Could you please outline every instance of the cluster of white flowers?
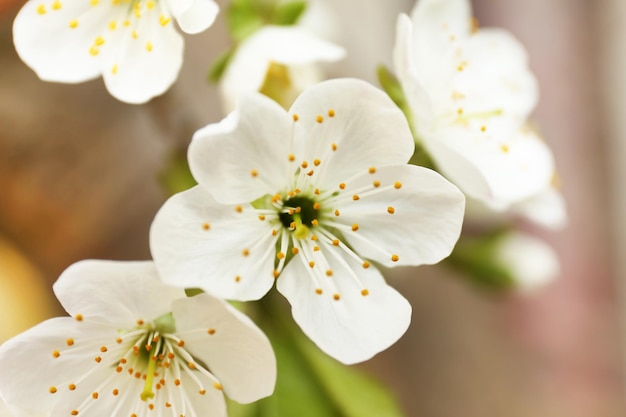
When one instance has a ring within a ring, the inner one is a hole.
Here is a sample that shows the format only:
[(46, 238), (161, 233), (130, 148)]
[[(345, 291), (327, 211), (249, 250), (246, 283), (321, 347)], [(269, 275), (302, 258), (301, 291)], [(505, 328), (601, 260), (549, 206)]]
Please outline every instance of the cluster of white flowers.
[[(525, 50), (507, 33), (473, 27), (468, 0), (420, 0), (410, 17), (399, 16), (394, 64), (414, 116), (410, 121), (384, 92), (359, 79), (337, 79), (316, 83), (322, 76), (310, 65), (343, 58), (345, 50), (297, 26), (264, 26), (240, 44), (225, 69), (220, 86), (228, 116), (197, 131), (189, 145), (188, 163), (198, 185), (171, 197), (156, 214), (150, 233), (150, 247), (154, 262), (83, 261), (69, 267), (53, 286), (58, 299), (71, 317), (51, 319), (0, 345), (0, 397), (16, 417), (96, 415), (119, 416), (226, 416), (223, 392), (240, 403), (253, 402), (272, 393), (276, 379), (276, 361), (269, 341), (251, 320), (222, 300), (259, 300), (275, 285), (290, 303), (294, 320), (320, 349), (345, 364), (363, 362), (396, 342), (410, 325), (411, 305), (385, 281), (378, 267), (413, 266), (437, 263), (451, 254), (462, 230), (466, 194), (495, 209), (515, 211), (543, 221), (552, 212), (551, 225), (563, 220), (552, 184), (554, 161), (548, 148), (526, 122), (537, 100), (536, 81), (527, 69)], [(14, 42), (19, 55), (43, 80), (74, 83), (102, 75), (110, 94), (123, 101), (140, 104), (166, 91), (176, 79), (182, 61), (183, 41), (173, 22), (187, 33), (199, 33), (211, 25), (220, 9), (210, 0), (29, 0), (14, 21)], [(434, 170), (407, 164), (415, 151), (414, 132), (448, 180)], [(274, 70), (288, 82), (280, 86), (281, 104), (257, 92)], [(501, 258), (524, 267), (515, 256), (524, 240), (517, 239), (501, 249)], [(206, 293), (187, 298), (184, 288), (200, 288)]]

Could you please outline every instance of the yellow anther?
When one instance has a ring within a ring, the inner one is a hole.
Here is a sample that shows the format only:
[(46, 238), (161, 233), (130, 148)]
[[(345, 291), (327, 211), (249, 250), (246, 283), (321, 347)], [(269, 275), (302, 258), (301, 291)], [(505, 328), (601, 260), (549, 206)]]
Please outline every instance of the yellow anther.
[(509, 152), (509, 148), (508, 146), (503, 144), (502, 146), (501, 144), (501, 148), (502, 152), (507, 153)]
[(296, 122), (299, 120), (299, 116), (297, 114), (293, 114), (292, 117), (293, 121)]
[(273, 276), (275, 279), (279, 277), (280, 273), (280, 271), (276, 270), (273, 271)]
[(258, 216), (259, 220), (264, 221), (266, 218), (266, 216), (264, 215), (260, 215)]
[(369, 295), (369, 291), (367, 289), (363, 289), (361, 292), (362, 296), (366, 296)]
[(320, 190), (317, 188), (315, 188), (314, 193), (314, 194), (318, 195), (320, 194)]
[(291, 154), (288, 156), (288, 160), (291, 162), (295, 161), (295, 155)]
[(311, 222), (312, 226), (317, 226), (319, 225), (319, 221), (317, 219), (313, 219)]
[(98, 392), (93, 392), (92, 394), (92, 398), (94, 399), (98, 399), (99, 395)]
[(346, 184), (345, 183), (341, 183), (340, 185), (339, 183), (339, 188), (342, 189), (342, 190), (346, 188)]
[(99, 0), (90, 0), (90, 4), (93, 6), (95, 6), (99, 4)]
[(56, 393), (58, 391), (56, 387), (55, 386), (51, 386), (49, 389), (49, 392), (52, 394)]
[(116, 75), (118, 71), (118, 65), (116, 64), (114, 65), (113, 65), (111, 69), (111, 73), (114, 75)]
[(319, 115), (316, 118), (317, 123), (322, 123), (324, 120), (323, 116)]
[(235, 282), (240, 282), (241, 278), (240, 276), (236, 276), (234, 279)]
[(68, 389), (71, 391), (74, 391), (76, 389), (76, 385), (72, 383), (68, 385)]
[(310, 261), (309, 264), (310, 268), (314, 268), (315, 267), (315, 263), (314, 261)]
[(321, 206), (320, 205), (318, 202), (315, 202), (313, 205), (313, 209), (315, 210), (319, 210)]
[(337, 301), (340, 300), (340, 295), (338, 294), (334, 294), (333, 297), (333, 299)]
[(338, 239), (336, 239), (332, 241), (333, 246), (339, 246), (340, 242)]
[(242, 206), (239, 205), (235, 207), (235, 211), (239, 213), (241, 213), (243, 210)]
[(481, 126), (480, 130), (482, 131), (480, 132), (484, 132), (488, 129), (487, 128), (484, 124), (483, 126)]
[(147, 43), (146, 41), (145, 49), (149, 52), (151, 52), (153, 50), (153, 46), (151, 42), (149, 40)]
[(75, 320), (80, 322), (81, 321), (83, 320), (83, 316), (82, 314), (78, 314), (74, 317), (75, 319)]
[(276, 236), (278, 232), (276, 229), (273, 229), (272, 232), (272, 236)]
[(129, 27), (131, 23), (130, 20), (126, 19), (123, 23), (124, 27)]
[(299, 253), (299, 249), (297, 247), (293, 247), (292, 250), (292, 254), (295, 255)]
[(394, 214), (395, 212), (395, 211), (394, 207), (389, 206), (387, 209), (387, 212), (390, 214)]
[(277, 254), (277, 258), (280, 259), (281, 259), (285, 258), (285, 254), (282, 252), (278, 252)]
[(329, 109), (328, 112), (328, 116), (332, 118), (333, 117), (335, 116), (335, 111), (333, 109)]
[(133, 30), (131, 36), (132, 34), (132, 38), (135, 39), (139, 38), (138, 37), (138, 32), (137, 34), (136, 30)]
[(215, 382), (214, 384), (214, 388), (218, 390), (222, 390), (223, 389), (222, 385), (218, 382)]
[(53, 357), (56, 358), (60, 357), (60, 352), (58, 350), (54, 350), (52, 354)]
[(74, 344), (74, 340), (73, 338), (69, 338), (66, 340), (66, 344), (69, 346), (75, 345)]
[(101, 36), (99, 36), (94, 39), (94, 45), (96, 46), (100, 46), (104, 44), (105, 43), (105, 39)]
[(207, 231), (210, 230), (210, 224), (208, 223), (204, 223), (202, 226), (203, 230)]
[(334, 142), (331, 146), (331, 149), (334, 151), (336, 151), (338, 147), (337, 146)]
[(315, 290), (316, 294), (321, 295), (323, 293), (322, 289), (318, 288)]
[(368, 170), (368, 171), (370, 174), (374, 174), (376, 172), (376, 168), (374, 167), (370, 167)]
[(253, 170), (250, 171), (250, 175), (253, 177), (257, 177), (258, 175), (258, 171), (253, 169)]
[(117, 22), (115, 21), (111, 21), (108, 25), (109, 30), (114, 31), (117, 27)]
[(394, 188), (396, 189), (400, 189), (402, 187), (402, 183), (398, 181), (399, 182), (395, 182), (394, 184)]
[(318, 246), (314, 246), (313, 251), (315, 252), (320, 251), (320, 247)]
[(72, 29), (74, 29), (78, 27), (78, 20), (74, 19), (69, 22), (69, 27)]
[(314, 170), (309, 170), (311, 171), (308, 171), (306, 175), (308, 176), (312, 176), (314, 174)]
[(210, 335), (214, 335), (216, 332), (217, 331), (213, 328), (209, 328), (211, 329), (208, 329), (207, 333)]
[(352, 198), (355, 202), (356, 201), (360, 200), (360, 197), (359, 196), (355, 194), (355, 196), (354, 194)]
[(47, 14), (46, 13), (46, 9), (44, 4), (40, 4), (37, 8), (37, 13), (41, 15)]
[(153, 9), (155, 4), (154, 3), (153, 1), (148, 1), (147, 4), (147, 9), (149, 10)]
[(96, 47), (92, 47), (89, 49), (89, 53), (93, 56), (97, 56), (99, 53), (99, 49), (96, 48)]
[(313, 162), (315, 166), (319, 166), (321, 162), (319, 159), (315, 159)]
[(391, 257), (391, 259), (393, 262), (397, 262), (399, 260), (399, 256), (395, 254), (394, 253)]
[(245, 249), (242, 251), (242, 255), (245, 257), (249, 256), (250, 252), (249, 249)]
[(308, 167), (308, 163), (307, 161), (303, 161), (301, 165), (302, 168), (305, 169)]
[(62, 5), (60, 1), (59, 0), (55, 0), (52, 5), (52, 9), (54, 10), (58, 10), (62, 8)]
[(370, 263), (366, 261), (364, 261), (362, 265), (363, 268), (366, 269), (370, 267)]
[(340, 214), (340, 212), (337, 208), (334, 212), (335, 217), (336, 216), (339, 216)]
[(352, 231), (356, 232), (359, 229), (359, 225), (355, 223), (355, 224), (352, 225)]
[(331, 276), (333, 275), (333, 271), (329, 269), (329, 270), (326, 271), (326, 275), (330, 277)]
[(79, 411), (74, 409), (75, 410), (72, 410), (70, 414), (73, 416), (75, 416), (79, 414)]

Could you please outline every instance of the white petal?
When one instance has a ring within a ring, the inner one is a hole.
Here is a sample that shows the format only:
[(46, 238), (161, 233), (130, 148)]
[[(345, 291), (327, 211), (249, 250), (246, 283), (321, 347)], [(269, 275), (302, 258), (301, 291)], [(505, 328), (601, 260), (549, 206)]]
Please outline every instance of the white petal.
[(519, 215), (543, 227), (554, 230), (558, 230), (564, 228), (568, 221), (568, 217), (564, 199), (560, 192), (552, 187), (550, 187), (511, 207), (511, 211), (515, 214)]
[(152, 320), (170, 311), (171, 301), (185, 296), (184, 291), (163, 284), (158, 277), (153, 263), (148, 261), (134, 262), (87, 260), (73, 264), (62, 273), (53, 288), (57, 297), (67, 312), (74, 317), (79, 315), (92, 320), (119, 326), (135, 325), (137, 319)]
[(414, 142), (405, 117), (399, 109), (384, 92), (363, 81), (355, 79), (336, 79), (317, 84), (302, 93), (291, 108), (290, 113), (297, 114), (306, 134), (304, 145), (303, 158), (309, 162), (319, 159), (321, 163), (312, 178), (320, 189), (334, 188), (352, 176), (365, 171), (372, 166), (406, 163), (414, 151)]
[[(331, 255), (327, 256), (328, 266), (333, 272), (332, 277), (322, 276), (315, 277), (312, 269), (298, 255), (286, 266), (277, 282), (277, 288), (290, 302), (294, 319), (306, 334), (318, 347), (329, 355), (346, 364), (351, 364), (365, 361), (394, 343), (404, 334), (410, 322), (411, 308), (408, 302), (395, 290), (386, 284), (380, 273), (373, 266), (366, 269), (340, 249), (336, 248), (338, 257)], [(318, 295), (317, 289), (322, 289), (322, 293)], [(362, 290), (368, 290), (364, 296)]]
[[(240, 45), (228, 66), (220, 82), (220, 90), (227, 109), (233, 108), (235, 101), (246, 94), (260, 90), (266, 78), (270, 63), (284, 64), (290, 68), (296, 66), (312, 67), (314, 63), (336, 61), (343, 58), (345, 54), (344, 49), (320, 38), (303, 29), (292, 26), (287, 27), (265, 26), (257, 31)], [(301, 80), (292, 80), (296, 83)]]
[[(182, 30), (187, 33), (192, 34), (200, 33), (212, 25), (219, 11), (219, 6), (212, 0), (193, 0), (186, 2), (190, 4), (185, 8), (172, 7), (172, 12)], [(176, 3), (180, 0), (170, 0), (170, 4)]]
[(555, 252), (551, 247), (541, 240), (531, 236), (520, 233), (511, 233), (500, 241), (496, 256), (500, 262), (510, 270), (516, 281), (516, 285), (523, 291), (532, 291), (544, 286), (553, 281), (558, 275), (560, 268), (559, 262)]
[[(147, 14), (138, 20), (138, 28), (119, 28), (112, 39), (113, 47), (107, 50), (103, 72), (105, 84), (110, 93), (119, 100), (129, 103), (136, 104), (144, 103), (154, 97), (162, 94), (173, 84), (177, 77), (182, 63), (184, 44), (181, 36), (170, 22), (164, 26), (159, 22), (160, 11), (157, 8), (143, 12)], [(133, 29), (137, 36), (133, 36)]]
[[(465, 198), (457, 188), (435, 172), (425, 168), (411, 165), (380, 167), (372, 174), (367, 173), (346, 184), (336, 208), (341, 212), (337, 221), (345, 225), (344, 236), (359, 255), (379, 262), (387, 266), (433, 264), (448, 256), (452, 250), (460, 234), (463, 219)], [(375, 181), (380, 181), (380, 185), (377, 189), (371, 184)], [(353, 232), (352, 225), (358, 225), (358, 229)], [(358, 200), (353, 199), (356, 194)]]
[(454, 127), (438, 133), (437, 137), (427, 138), (424, 142), (427, 148), (434, 158), (440, 170), (466, 193), (491, 205), (505, 207), (515, 202), (526, 199), (549, 186), (554, 170), (554, 163), (551, 152), (544, 142), (533, 132), (527, 129), (521, 129), (507, 138), (492, 134), (488, 131), (469, 134), (461, 127)]
[[(42, 80), (70, 83), (77, 83), (98, 77), (102, 71), (100, 57), (89, 53), (96, 37), (101, 35), (110, 18), (112, 5), (91, 6), (89, 2), (65, 0), (59, 3), (61, 7), (53, 8), (53, 1), (47, 2), (31, 0), (24, 5), (15, 18), (13, 26), (13, 37), (16, 50), (21, 59), (36, 72)], [(76, 24), (75, 28), (71, 28), (73, 20)]]
[(161, 277), (164, 281), (176, 286), (201, 288), (212, 294), (227, 299), (248, 300), (261, 298), (273, 285), (274, 258), (276, 237), (272, 235), (272, 228), (267, 221), (261, 221), (250, 206), (243, 207), (241, 213), (237, 212), (236, 206), (219, 204), (213, 200), (203, 187), (197, 186), (189, 190), (175, 195), (168, 200), (156, 215), (150, 231), (150, 242), (151, 250)]
[(250, 202), (267, 194), (274, 194), (287, 187), (297, 167), (289, 161), (289, 155), (297, 152), (293, 147), (294, 120), (276, 102), (257, 93), (246, 97), (241, 101), (239, 110), (218, 124), (213, 124), (196, 132), (189, 147), (188, 156), (190, 168), (194, 177), (219, 203), (230, 204)]
[[(112, 368), (104, 363), (95, 363), (94, 357), (101, 354), (98, 349), (104, 339), (114, 344), (118, 329), (108, 326), (101, 326), (93, 323), (79, 322), (71, 318), (56, 318), (44, 322), (11, 339), (0, 346), (0, 368), (2, 372), (0, 379), (0, 390), (9, 407), (15, 411), (16, 417), (50, 415), (49, 412), (60, 402), (67, 403), (68, 407), (78, 407), (82, 399), (73, 404), (68, 401), (74, 393), (68, 390), (68, 384), (75, 383), (79, 387), (79, 382), (84, 376), (93, 375), (97, 379), (102, 377), (102, 373), (111, 372)], [(58, 391), (54, 395), (50, 391), (51, 387), (56, 387)], [(71, 348), (67, 342), (70, 338), (74, 344)], [(59, 352), (58, 358), (52, 355), (55, 351)]]
[(248, 403), (269, 395), (273, 392), (276, 379), (276, 362), (272, 348), (266, 336), (245, 316), (222, 301), (205, 294), (177, 301), (173, 304), (173, 312), (179, 337), (185, 341), (185, 349), (195, 357), (203, 361), (224, 387), (224, 390), (229, 397), (241, 403)]

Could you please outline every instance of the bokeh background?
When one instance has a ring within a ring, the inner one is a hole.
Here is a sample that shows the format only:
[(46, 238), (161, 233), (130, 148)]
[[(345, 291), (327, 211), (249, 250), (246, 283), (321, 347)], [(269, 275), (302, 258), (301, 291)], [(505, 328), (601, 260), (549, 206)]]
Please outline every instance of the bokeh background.
[[(626, 388), (624, 382), (624, 318), (626, 223), (626, 111), (626, 3), (622, 0), (473, 0), (474, 10), (482, 26), (507, 27), (527, 46), (532, 68), (539, 80), (542, 97), (533, 119), (554, 151), (569, 212), (569, 227), (562, 232), (551, 233), (519, 225), (549, 242), (558, 252), (563, 268), (556, 282), (529, 294), (493, 294), (470, 285), (459, 273), (439, 267), (396, 270), (387, 277), (413, 304), (413, 324), (397, 345), (363, 365), (392, 388), (409, 417), (618, 417), (626, 415)], [(126, 105), (109, 97), (100, 80), (78, 85), (44, 84), (18, 58), (12, 46), (11, 23), (23, 1), (0, 0), (0, 342), (43, 319), (63, 313), (51, 293), (51, 284), (69, 264), (84, 258), (149, 259), (148, 234), (151, 219), (167, 196), (159, 180), (173, 152), (183, 152), (195, 130), (223, 116), (215, 87), (206, 82), (206, 72), (213, 59), (230, 45), (223, 19), (203, 34), (187, 37), (186, 58), (180, 79), (169, 93), (143, 106)], [(411, 9), (413, 1), (401, 0), (321, 0), (337, 11), (334, 39), (348, 49), (348, 59), (327, 69), (332, 76), (357, 76), (375, 83), (375, 67), (380, 63), (390, 63), (397, 13)]]

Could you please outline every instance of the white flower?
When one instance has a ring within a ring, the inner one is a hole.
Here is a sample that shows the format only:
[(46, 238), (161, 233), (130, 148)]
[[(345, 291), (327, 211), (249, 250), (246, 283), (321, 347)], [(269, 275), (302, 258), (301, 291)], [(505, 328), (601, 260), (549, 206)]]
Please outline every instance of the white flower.
[(9, 410), (4, 402), (0, 396), (0, 417), (13, 417), (13, 415)]
[(510, 233), (499, 240), (495, 255), (496, 261), (501, 263), (511, 274), (515, 281), (515, 284), (518, 289), (525, 292), (530, 292), (545, 286), (556, 279), (560, 270), (560, 265), (557, 257), (554, 251), (548, 244), (537, 238), (518, 232)]
[(542, 227), (553, 230), (559, 230), (565, 227), (568, 221), (568, 217), (565, 202), (560, 191), (553, 186), (550, 186), (527, 199), (516, 203), (511, 206), (509, 211), (513, 214), (520, 216)]
[(432, 170), (406, 164), (415, 147), (404, 115), (383, 92), (360, 80), (341, 79), (323, 82), (305, 90), (288, 112), (266, 97), (256, 94), (241, 101), (241, 107), (221, 122), (197, 131), (189, 148), (189, 166), (200, 185), (170, 198), (157, 215), (151, 230), (151, 249), (162, 278), (175, 285), (201, 288), (227, 299), (249, 300), (263, 297), (278, 276), (277, 288), (290, 301), (295, 321), (322, 350), (346, 364), (363, 361), (391, 345), (405, 332), (410, 320), (410, 304), (387, 284), (369, 259), (386, 266), (432, 264), (449, 255), (459, 235), (465, 199), (458, 189)]
[[(304, 28), (297, 26), (265, 26), (246, 39), (237, 49), (220, 81), (220, 89), (224, 108), (228, 111), (233, 110), (237, 99), (252, 92), (260, 91), (265, 86), (273, 91), (264, 91), (275, 99), (279, 98), (282, 104), (288, 107), (305, 88), (320, 81), (322, 77), (318, 66), (320, 62), (332, 62), (342, 59), (345, 54), (344, 49), (321, 38)], [(277, 84), (273, 89), (272, 82)]]
[(122, 101), (136, 104), (145, 102), (165, 92), (175, 81), (182, 63), (183, 49), (183, 38), (174, 27), (173, 18), (182, 30), (188, 33), (198, 33), (209, 27), (213, 22), (219, 10), (214, 0), (29, 0), (18, 13), (13, 26), (13, 35), (15, 47), (20, 57), (42, 80), (69, 83), (77, 83), (103, 76), (106, 87), (113, 96)]
[(528, 69), (527, 56), (522, 46), (507, 32), (495, 29), (478, 29), (471, 17), (470, 0), (421, 0), (416, 5), (410, 18), (405, 15), (399, 16), (394, 57), (395, 69), (404, 89), (412, 111), (417, 135), (442, 172), (469, 195), (500, 208), (525, 199), (545, 189), (550, 182), (554, 171), (554, 162), (550, 151), (536, 133), (526, 127), (526, 121), (538, 98), (536, 80)]
[(16, 417), (37, 416), (62, 417), (79, 415), (120, 417), (137, 416), (226, 416), (222, 390), (230, 397), (240, 402), (251, 402), (272, 393), (276, 375), (275, 358), (267, 338), (249, 319), (223, 302), (205, 294), (186, 299), (183, 290), (167, 286), (161, 283), (151, 262), (82, 261), (68, 268), (53, 286), (59, 300), (71, 317), (56, 318), (46, 321), (8, 341), (0, 347), (0, 394)]

